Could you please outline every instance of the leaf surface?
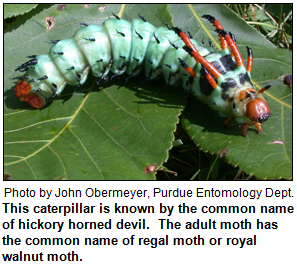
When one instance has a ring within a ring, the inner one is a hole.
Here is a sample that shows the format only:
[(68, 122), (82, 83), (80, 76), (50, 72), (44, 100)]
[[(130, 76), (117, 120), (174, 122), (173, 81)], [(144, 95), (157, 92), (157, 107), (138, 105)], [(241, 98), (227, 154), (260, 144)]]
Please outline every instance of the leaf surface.
[(25, 13), (27, 13), (33, 9), (36, 8), (37, 4), (4, 4), (4, 19), (9, 18), (15, 16), (21, 15)]

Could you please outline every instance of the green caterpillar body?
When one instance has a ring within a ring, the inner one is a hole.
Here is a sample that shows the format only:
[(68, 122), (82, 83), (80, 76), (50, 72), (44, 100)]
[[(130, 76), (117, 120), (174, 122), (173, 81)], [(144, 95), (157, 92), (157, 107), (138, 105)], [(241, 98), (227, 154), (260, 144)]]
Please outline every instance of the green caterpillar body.
[[(243, 66), (238, 66), (229, 49), (223, 49), (219, 52), (214, 52), (212, 47), (206, 47), (201, 43), (192, 39), (192, 43), (206, 61), (211, 63), (221, 74), (215, 81), (217, 85), (215, 89), (209, 81), (204, 65), (198, 62), (194, 56), (183, 48), (186, 44), (177, 33), (168, 27), (161, 27), (157, 28), (143, 19), (134, 19), (130, 22), (116, 17), (105, 21), (102, 25), (84, 25), (74, 33), (73, 38), (52, 42), (56, 43), (50, 48), (49, 54), (38, 55), (15, 70), (27, 70), (26, 74), (17, 84), (15, 91), (16, 95), (23, 101), (27, 101), (33, 108), (43, 108), (48, 101), (61, 94), (66, 85), (80, 86), (85, 83), (89, 72), (94, 76), (102, 80), (111, 72), (117, 76), (126, 72), (130, 77), (138, 75), (144, 67), (146, 79), (157, 79), (163, 76), (166, 83), (172, 86), (181, 85), (186, 90), (191, 92), (200, 100), (218, 112), (222, 117), (235, 118), (237, 122), (249, 124), (256, 123), (260, 124), (268, 118), (266, 111), (264, 118), (253, 120), (248, 113), (246, 107), (251, 100), (258, 98), (265, 102), (263, 94), (257, 94), (250, 78), (250, 72)], [(186, 70), (185, 65), (193, 69), (198, 74), (195, 78)], [(243, 92), (249, 93), (250, 97), (243, 97)]]

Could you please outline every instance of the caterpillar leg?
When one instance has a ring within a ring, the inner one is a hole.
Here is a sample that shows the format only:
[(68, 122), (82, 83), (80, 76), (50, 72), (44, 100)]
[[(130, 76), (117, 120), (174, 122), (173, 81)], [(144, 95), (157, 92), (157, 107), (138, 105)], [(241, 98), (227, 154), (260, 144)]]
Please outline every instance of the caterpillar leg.
[(227, 127), (228, 123), (234, 118), (232, 117), (228, 117), (230, 118), (225, 118), (224, 121), (224, 126)]
[[(261, 132), (262, 128), (262, 127), (261, 123), (253, 122), (249, 122), (251, 123), (245, 123), (241, 124), (242, 133), (244, 137), (246, 137), (248, 128), (253, 124), (255, 124), (255, 125), (257, 129), (257, 133), (259, 134)], [(225, 118), (224, 121), (224, 125), (226, 128), (229, 123), (233, 118), (234, 117), (228, 117), (230, 118)]]
[(249, 123), (245, 123), (241, 125), (242, 129), (242, 133), (244, 137), (246, 137), (247, 131), (249, 127), (250, 126), (254, 124), (256, 127), (258, 135), (262, 130), (262, 123), (255, 122), (251, 122)]
[(243, 136), (246, 137), (247, 132), (249, 125), (249, 123), (245, 123), (241, 125), (242, 131)]

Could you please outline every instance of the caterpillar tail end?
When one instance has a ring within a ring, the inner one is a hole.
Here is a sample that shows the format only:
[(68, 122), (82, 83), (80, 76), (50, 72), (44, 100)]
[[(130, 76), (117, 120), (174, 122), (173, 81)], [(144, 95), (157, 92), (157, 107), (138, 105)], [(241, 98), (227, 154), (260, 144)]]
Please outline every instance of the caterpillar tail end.
[(45, 105), (43, 100), (38, 94), (34, 93), (30, 93), (31, 89), (32, 88), (30, 84), (25, 82), (24, 80), (19, 80), (14, 90), (16, 96), (20, 98), (20, 101), (24, 101), (29, 103), (32, 107), (37, 109), (41, 108)]

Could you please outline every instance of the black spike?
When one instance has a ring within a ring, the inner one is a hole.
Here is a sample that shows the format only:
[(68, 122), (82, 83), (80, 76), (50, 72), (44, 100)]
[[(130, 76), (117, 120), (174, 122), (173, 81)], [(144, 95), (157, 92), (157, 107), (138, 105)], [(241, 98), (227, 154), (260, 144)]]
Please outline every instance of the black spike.
[(213, 47), (213, 45), (211, 41), (209, 39), (209, 46), (212, 47)]
[(169, 40), (168, 40), (173, 47), (177, 50), (178, 50), (178, 46), (177, 46)]
[(108, 82), (109, 78), (108, 76), (102, 76), (99, 80), (98, 78), (97, 85), (99, 85), (100, 81), (103, 80), (106, 84)]
[(143, 36), (140, 34), (135, 30), (135, 32), (139, 37), (142, 41), (143, 40)]
[(120, 17), (119, 17), (113, 13), (112, 13), (115, 18), (119, 20), (120, 20)]
[(63, 55), (65, 53), (61, 52), (52, 52), (55, 54), (59, 55)]
[(214, 23), (215, 19), (213, 16), (209, 15), (204, 15), (201, 17), (207, 20), (212, 23)]
[(97, 60), (96, 62), (103, 62), (103, 59), (99, 59), (101, 60)]
[(75, 69), (75, 67), (73, 66), (69, 67), (71, 68), (65, 69), (69, 71)]
[(203, 46), (204, 44), (204, 40), (203, 38), (201, 42), (202, 44)]
[(77, 88), (78, 88), (82, 85), (79, 83), (74, 89), (74, 94), (76, 92)]
[(35, 57), (35, 59), (33, 59), (23, 64), (19, 67), (16, 69), (14, 70), (16, 71), (26, 68), (29, 66), (35, 65), (39, 62), (38, 61)]
[(134, 57), (131, 57), (138, 62), (139, 62), (139, 59), (138, 59)]
[(146, 19), (139, 14), (138, 14), (141, 19), (145, 22), (147, 22)]
[(119, 34), (124, 37), (125, 37), (125, 34), (121, 32), (120, 32), (117, 30), (116, 30), (118, 34)]
[(169, 31), (170, 29), (171, 31), (171, 26), (170, 28), (169, 24), (167, 24), (164, 20), (163, 18), (163, 23), (165, 24)]
[(90, 25), (88, 24), (83, 22), (79, 24), (82, 26), (84, 26), (88, 27)]
[(119, 74), (116, 74), (112, 76), (111, 79), (111, 80), (116, 77), (119, 77)]
[(185, 45), (184, 47), (183, 45), (183, 49), (192, 56), (193, 49)]
[(28, 75), (26, 75), (22, 77), (18, 80), (20, 80), (27, 79), (28, 77)]
[(84, 38), (85, 40), (95, 42), (95, 38)]
[(187, 31), (190, 39), (193, 39), (193, 37), (189, 30), (188, 29), (187, 27)]
[(154, 63), (150, 60), (146, 58), (147, 61), (151, 64), (152, 64)]
[(172, 30), (179, 36), (180, 36), (180, 32), (182, 32), (180, 28), (176, 27), (173, 27)]
[(126, 58), (126, 56), (122, 56), (120, 55), (119, 57), (125, 60)]
[(103, 76), (99, 78), (96, 84), (99, 85), (100, 81), (103, 80)]
[(25, 56), (28, 58), (36, 58), (38, 56), (36, 55), (33, 55), (29, 56)]
[(247, 49), (248, 56), (252, 56), (251, 57), (253, 56), (252, 49), (248, 47), (246, 47)]
[(50, 41), (46, 41), (47, 43), (52, 44), (56, 44), (61, 40), (52, 40)]
[(54, 83), (52, 83), (53, 88), (57, 89), (57, 85)]
[(81, 79), (81, 74), (79, 73), (76, 74), (77, 78), (77, 81), (80, 81)]
[(148, 78), (142, 81), (141, 84), (142, 84), (147, 81), (151, 79), (148, 77)]
[(180, 62), (180, 64), (181, 64), (183, 68), (187, 68), (189, 66), (180, 58), (178, 58)]
[(35, 79), (32, 79), (28, 81), (26, 82), (29, 83), (35, 82)]
[(227, 32), (221, 29), (217, 29), (214, 31), (223, 37), (225, 37), (227, 34)]
[(167, 64), (162, 64), (164, 65), (168, 67), (168, 68), (172, 68), (172, 66)]
[(233, 41), (236, 42), (235, 36), (230, 32), (229, 33), (229, 34)]
[(133, 73), (130, 75), (125, 79), (126, 83), (127, 83), (130, 78), (132, 78), (134, 73)]
[(102, 79), (104, 83), (107, 83), (109, 79), (109, 77), (107, 76), (103, 76), (99, 79), (98, 79), (97, 84), (98, 86), (100, 82)]
[(42, 91), (41, 90), (41, 88), (38, 88), (35, 93)]
[(46, 99), (46, 103), (47, 102), (51, 100), (55, 97), (58, 96), (56, 93), (53, 93), (50, 97)]
[(158, 44), (160, 44), (160, 40), (155, 36), (155, 32), (153, 35)]
[(42, 77), (37, 79), (39, 81), (43, 80), (48, 79), (48, 76), (46, 75)]
[(201, 64), (201, 75), (204, 76), (205, 76), (209, 73), (205, 67)]

